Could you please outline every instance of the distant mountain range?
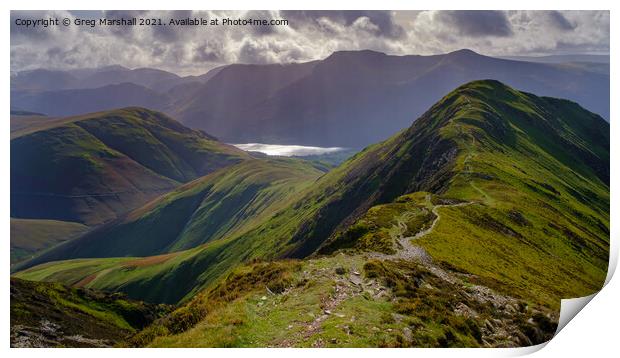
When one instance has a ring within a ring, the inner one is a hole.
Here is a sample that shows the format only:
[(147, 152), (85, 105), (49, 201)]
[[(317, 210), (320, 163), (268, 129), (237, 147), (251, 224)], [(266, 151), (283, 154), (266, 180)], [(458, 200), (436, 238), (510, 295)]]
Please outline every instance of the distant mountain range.
[(110, 85), (128, 82), (149, 88), (155, 88), (160, 89), (181, 80), (181, 77), (166, 71), (148, 68), (130, 69), (116, 65), (98, 68), (80, 69), (65, 71), (40, 69), (36, 70), (22, 71), (11, 76), (11, 89), (16, 91), (31, 90), (52, 91), (68, 89), (82, 89), (102, 87)]
[(451, 89), (469, 81), (492, 78), (524, 91), (539, 95), (570, 99), (609, 120), (609, 74), (605, 64), (543, 63), (502, 59), (484, 56), (468, 50), (462, 50), (442, 55), (426, 56), (391, 56), (371, 51), (349, 51), (337, 52), (322, 60), (295, 64), (248, 65), (236, 64), (216, 68), (201, 76), (180, 77), (168, 72), (150, 69), (130, 70), (119, 66), (75, 71), (54, 71), (38, 70), (18, 73), (11, 77), (11, 109), (42, 113), (52, 116), (63, 116), (135, 105), (163, 111), (190, 127), (204, 130), (226, 142), (237, 143), (256, 142), (260, 143), (350, 147), (360, 148), (388, 137), (393, 133), (406, 128), (431, 105)]
[(530, 62), (553, 63), (591, 63), (610, 64), (610, 55), (604, 55), (580, 54), (578, 55), (559, 55), (537, 56), (511, 56), (501, 57), (501, 58), (525, 61)]
[(134, 83), (124, 82), (123, 83), (106, 85), (102, 87), (78, 89), (69, 89), (39, 92), (35, 91), (14, 92), (11, 100), (17, 103), (19, 108), (37, 108), (41, 113), (56, 116), (68, 116), (132, 106), (137, 106), (156, 109), (161, 108), (162, 103), (166, 103), (169, 99), (166, 95)]

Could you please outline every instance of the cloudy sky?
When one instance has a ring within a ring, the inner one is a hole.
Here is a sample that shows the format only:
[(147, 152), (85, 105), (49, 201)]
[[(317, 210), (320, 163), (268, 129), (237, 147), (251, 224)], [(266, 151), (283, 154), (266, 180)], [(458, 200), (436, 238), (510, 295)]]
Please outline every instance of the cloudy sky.
[[(130, 68), (151, 67), (172, 71), (182, 75), (201, 74), (218, 65), (233, 63), (273, 63), (305, 61), (324, 58), (336, 50), (370, 49), (391, 54), (437, 54), (468, 48), (483, 54), (499, 56), (515, 56), (569, 54), (609, 54), (609, 11), (249, 11), (70, 11), (11, 11), (11, 71), (39, 68), (62, 69), (92, 67), (119, 64)], [(195, 18), (217, 19), (287, 19), (290, 25), (265, 27), (241, 26), (176, 27), (172, 26), (114, 27), (63, 26), (28, 28), (16, 25), (16, 19), (36, 19), (49, 17), (73, 19), (155, 17), (167, 22), (171, 19)]]

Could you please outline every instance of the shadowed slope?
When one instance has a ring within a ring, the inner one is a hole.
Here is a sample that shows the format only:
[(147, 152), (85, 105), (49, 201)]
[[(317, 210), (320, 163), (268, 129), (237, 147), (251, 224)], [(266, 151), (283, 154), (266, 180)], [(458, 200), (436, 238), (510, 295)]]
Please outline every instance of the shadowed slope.
[(25, 263), (27, 267), (43, 262), (74, 258), (153, 255), (195, 247), (202, 244), (241, 233), (272, 216), (278, 210), (285, 206), (295, 194), (312, 183), (322, 172), (314, 168), (310, 163), (294, 159), (250, 159), (193, 181), (130, 212), (116, 220), (94, 230), (79, 238), (59, 246)]
[(18, 219), (11, 218), (11, 265), (17, 262), (31, 257), (37, 252), (52, 247), (57, 244), (74, 238), (82, 234), (89, 229), (87, 226), (78, 223), (49, 220), (40, 220)]
[(74, 117), (38, 121), (11, 133), (11, 213), (12, 217), (53, 219), (98, 224), (113, 218), (184, 182), (209, 173), (247, 158), (246, 153), (218, 141), (202, 132), (189, 129), (160, 113), (140, 108), (127, 108), (119, 110), (95, 113)]

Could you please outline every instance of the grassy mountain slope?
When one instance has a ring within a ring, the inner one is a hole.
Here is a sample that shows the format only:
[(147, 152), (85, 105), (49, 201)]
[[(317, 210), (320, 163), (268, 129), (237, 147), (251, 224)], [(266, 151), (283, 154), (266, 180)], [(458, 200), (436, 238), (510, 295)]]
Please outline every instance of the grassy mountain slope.
[(79, 238), (59, 246), (28, 262), (28, 266), (43, 262), (72, 258), (127, 256), (144, 256), (160, 254), (195, 247), (204, 243), (239, 234), (267, 219), (277, 211), (286, 205), (295, 194), (310, 184), (323, 173), (308, 162), (294, 159), (269, 159), (250, 159), (195, 180), (130, 212), (116, 220), (98, 228)]
[(20, 280), (12, 278), (11, 283), (10, 315), (11, 319), (11, 347), (106, 347), (118, 343), (167, 312), (169, 308), (163, 305), (153, 305), (127, 299), (121, 294), (110, 294), (79, 288), (69, 288), (63, 285)]
[(423, 265), (414, 262), (369, 260), (361, 256), (337, 255), (316, 259), (296, 261), (261, 262), (239, 268), (218, 284), (202, 293), (186, 305), (157, 321), (130, 339), (129, 345), (159, 347), (472, 347), (484, 346), (505, 347), (536, 344), (550, 339), (555, 331), (554, 314), (544, 307), (530, 305), (524, 301), (486, 291), (472, 283), (448, 282), (435, 275)]
[(296, 194), (310, 185), (320, 176), (324, 174), (321, 167), (309, 162), (280, 158), (248, 161), (230, 169), (224, 169), (212, 178), (212, 188), (204, 197), (190, 221), (178, 238), (169, 248), (175, 250), (190, 248), (206, 242), (241, 233), (271, 217), (275, 212), (287, 205)]
[[(431, 268), (446, 267), (451, 277), (461, 274), (516, 299), (557, 309), (560, 298), (587, 295), (600, 287), (606, 273), (609, 239), (609, 123), (569, 101), (539, 97), (516, 91), (496, 81), (476, 81), (457, 88), (432, 107), (410, 127), (384, 142), (371, 146), (322, 177), (300, 194), (296, 200), (264, 223), (238, 236), (212, 242), (197, 248), (158, 258), (77, 260), (46, 264), (18, 273), (19, 277), (75, 283), (86, 277), (97, 277), (89, 283), (93, 287), (122, 290), (135, 297), (168, 302), (190, 298), (204, 288), (210, 287), (234, 267), (255, 258), (303, 257), (335, 249), (344, 249), (369, 256), (390, 254), (391, 250), (418, 253), (404, 258), (415, 260), (427, 257), (418, 250), (422, 250), (435, 262)], [(430, 229), (415, 241), (416, 249), (410, 249), (410, 240), (400, 241), (389, 235), (390, 216), (397, 229), (409, 225), (416, 231)], [(367, 228), (372, 234), (367, 236), (359, 220), (371, 221)], [(395, 202), (393, 207), (367, 209)], [(357, 226), (361, 226), (359, 233), (346, 234)], [(441, 194), (437, 198), (419, 192)]]
[(47, 249), (65, 241), (76, 237), (88, 230), (87, 226), (78, 223), (49, 220), (39, 220), (19, 219), (11, 218), (11, 265), (29, 258), (38, 252)]
[(247, 157), (245, 153), (215, 140), (202, 132), (189, 129), (160, 113), (140, 108), (128, 108), (119, 110), (95, 113), (74, 117), (35, 122), (31, 125), (11, 133), (11, 212), (13, 217), (51, 219), (82, 222), (89, 225), (99, 224), (141, 204), (164, 192), (169, 191), (177, 185), (235, 163)]
[[(435, 259), (467, 272), (481, 276), (510, 287), (509, 291), (554, 307), (559, 306), (559, 297), (574, 297), (586, 295), (599, 289), (606, 275), (609, 240), (609, 127), (600, 117), (584, 111), (572, 102), (534, 96), (512, 90), (496, 82), (471, 82), (443, 100), (452, 103), (451, 112), (445, 116), (449, 120), (440, 130), (445, 138), (451, 138), (459, 147), (452, 165), (450, 181), (438, 192), (447, 197), (475, 203), (464, 207), (440, 209), (442, 219), (432, 232), (416, 242)], [(363, 235), (356, 234), (358, 240), (363, 241)], [(379, 235), (372, 236), (376, 243)], [(357, 228), (363, 232), (369, 229)]]

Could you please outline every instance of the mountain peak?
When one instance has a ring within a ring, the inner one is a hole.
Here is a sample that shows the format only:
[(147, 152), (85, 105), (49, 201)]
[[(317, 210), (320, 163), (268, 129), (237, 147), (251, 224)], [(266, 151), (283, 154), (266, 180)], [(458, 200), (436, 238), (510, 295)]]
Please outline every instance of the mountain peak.
[(364, 50), (346, 50), (336, 51), (329, 55), (325, 60), (337, 58), (347, 58), (353, 56), (370, 58), (371, 57), (375, 58), (380, 57), (384, 57), (389, 56), (382, 52), (366, 49)]
[[(444, 97), (444, 100), (457, 96), (464, 96), (475, 101), (487, 102), (492, 100), (496, 102), (498, 98), (514, 98), (521, 97), (520, 92), (497, 80), (491, 79), (482, 79), (468, 82), (458, 87)], [(439, 104), (445, 101), (440, 101)]]
[(497, 80), (493, 79), (479, 79), (481, 80), (476, 80), (468, 82), (462, 85), (455, 89), (455, 91), (458, 91), (470, 89), (474, 89), (479, 90), (484, 89), (498, 91), (515, 91), (511, 87)]
[(447, 53), (448, 56), (482, 56), (482, 55), (470, 49), (462, 49)]

